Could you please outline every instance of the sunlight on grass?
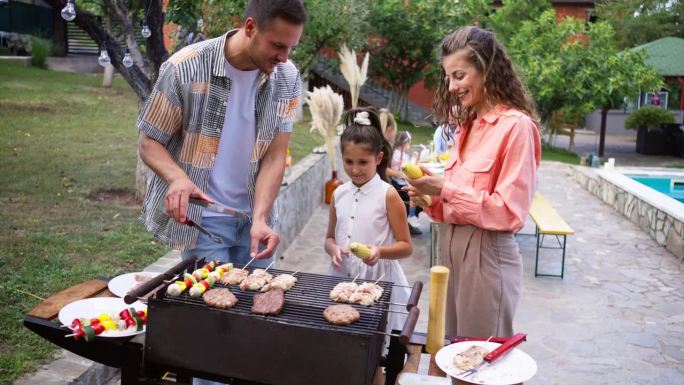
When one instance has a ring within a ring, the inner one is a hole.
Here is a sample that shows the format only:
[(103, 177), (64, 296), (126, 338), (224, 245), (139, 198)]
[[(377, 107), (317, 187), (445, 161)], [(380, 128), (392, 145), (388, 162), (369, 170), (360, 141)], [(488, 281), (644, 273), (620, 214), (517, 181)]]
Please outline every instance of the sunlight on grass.
[(0, 223), (5, 230), (0, 233), (0, 272), (4, 278), (0, 292), (0, 324), (0, 383), (10, 383), (22, 374), (31, 371), (54, 350), (54, 346), (26, 329), (21, 324), (24, 315), (41, 301), (26, 293), (44, 298), (86, 280), (140, 270), (160, 257), (168, 249), (153, 242), (149, 234), (137, 221), (139, 206), (116, 201), (95, 202), (87, 198), (92, 191), (114, 189), (133, 192), (136, 157), (137, 130), (134, 125), (138, 107), (137, 97), (125, 82), (117, 78), (111, 90), (99, 88), (101, 77), (53, 72), (4, 62), (0, 63), (0, 117), (0, 172), (4, 177), (0, 190)]

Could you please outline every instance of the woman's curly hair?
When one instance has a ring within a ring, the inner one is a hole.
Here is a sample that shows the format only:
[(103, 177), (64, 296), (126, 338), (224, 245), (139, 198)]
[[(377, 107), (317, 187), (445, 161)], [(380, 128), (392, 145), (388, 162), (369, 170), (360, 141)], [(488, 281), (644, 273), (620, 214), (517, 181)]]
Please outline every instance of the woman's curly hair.
[[(503, 46), (498, 42), (493, 32), (473, 26), (466, 26), (450, 33), (442, 41), (440, 47), (440, 62), (446, 57), (462, 49), (467, 49), (470, 53), (468, 57), (477, 70), (483, 73), (485, 96), (492, 105), (503, 104), (521, 111), (525, 113), (536, 122), (539, 120), (531, 96), (517, 74), (511, 60)], [(447, 124), (450, 116), (457, 122), (459, 126), (463, 126), (474, 113), (473, 107), (462, 108), (460, 101), (454, 93), (449, 92), (449, 79), (443, 67), (440, 67), (440, 81), (433, 102), (433, 107), (437, 116)]]

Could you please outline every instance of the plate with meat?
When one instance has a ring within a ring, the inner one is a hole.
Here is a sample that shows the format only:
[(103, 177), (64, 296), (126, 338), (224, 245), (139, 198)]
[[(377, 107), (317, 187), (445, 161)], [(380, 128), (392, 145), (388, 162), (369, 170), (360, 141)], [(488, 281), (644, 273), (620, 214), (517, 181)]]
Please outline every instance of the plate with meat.
[(160, 274), (156, 272), (134, 272), (117, 276), (109, 281), (108, 285), (108, 289), (115, 295), (122, 298), (125, 297), (128, 292), (140, 286)]
[(450, 376), (469, 383), (493, 385), (508, 385), (522, 383), (533, 377), (537, 370), (537, 364), (529, 355), (517, 348), (513, 349), (490, 364), (485, 365), (475, 373), (465, 378), (460, 375), (481, 363), (486, 355), (500, 346), (498, 343), (482, 341), (463, 341), (446, 346), (438, 351), (435, 360), (440, 369)]

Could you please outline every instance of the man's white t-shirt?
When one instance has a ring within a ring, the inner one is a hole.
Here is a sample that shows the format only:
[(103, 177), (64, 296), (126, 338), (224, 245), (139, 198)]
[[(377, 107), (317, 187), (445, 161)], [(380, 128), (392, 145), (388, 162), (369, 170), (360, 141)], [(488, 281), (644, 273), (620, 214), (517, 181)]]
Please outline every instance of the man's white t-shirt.
[[(251, 208), (248, 195), (249, 166), (256, 138), (255, 102), (259, 70), (240, 71), (226, 61), (226, 70), (231, 82), (231, 88), (226, 107), (225, 119), (214, 166), (208, 181), (207, 195), (217, 203), (221, 205), (237, 209), (251, 214)], [(203, 210), (203, 217), (224, 215), (210, 210)]]

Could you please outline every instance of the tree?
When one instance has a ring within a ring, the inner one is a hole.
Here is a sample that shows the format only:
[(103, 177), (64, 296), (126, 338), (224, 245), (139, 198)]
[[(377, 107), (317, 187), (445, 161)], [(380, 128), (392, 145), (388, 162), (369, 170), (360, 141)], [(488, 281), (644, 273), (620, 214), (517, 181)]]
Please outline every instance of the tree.
[[(512, 36), (509, 45), (509, 51), (534, 98), (544, 126), (548, 127), (553, 113), (558, 112), (578, 116), (583, 116), (599, 107), (606, 113), (608, 109), (620, 106), (625, 96), (632, 97), (642, 89), (653, 89), (659, 85), (660, 81), (654, 70), (645, 63), (642, 55), (631, 52), (619, 52), (614, 42), (615, 34), (611, 26), (604, 22), (587, 24), (572, 18), (567, 18), (557, 23), (554, 11), (550, 10), (543, 13), (539, 20), (532, 22), (524, 22), (518, 32)], [(605, 118), (601, 128), (601, 144), (605, 137)], [(603, 151), (603, 143), (599, 148), (601, 156)]]
[(614, 28), (617, 45), (620, 49), (629, 48), (668, 36), (674, 36), (684, 38), (684, 0), (609, 0), (596, 4), (596, 12), (600, 19), (608, 22)]
[(420, 1), (400, 0), (380, 0), (370, 2), (370, 24), (368, 48), (371, 54), (371, 75), (384, 86), (392, 90), (388, 107), (403, 119), (407, 116), (407, 97), (409, 89), (420, 80), (426, 79), (428, 83), (434, 82), (438, 67), (436, 49), (446, 33), (457, 26), (470, 24), (482, 15), (489, 9), (488, 2), (483, 0), (456, 1), (452, 0), (424, 0)]
[[(327, 48), (335, 50), (344, 43), (351, 47), (360, 46), (364, 41), (366, 35), (368, 10), (366, 0), (306, 0), (305, 6), (308, 17), (299, 45), (292, 51), (292, 59), (305, 77), (310, 69), (316, 57), (322, 49)], [(221, 0), (208, 0), (203, 3), (202, 9), (207, 36), (212, 37), (225, 33), (226, 29), (238, 27), (248, 0), (225, 1)], [(191, 1), (185, 0), (180, 3)]]
[(623, 107), (625, 97), (632, 98), (642, 90), (660, 89), (662, 80), (654, 68), (645, 63), (645, 55), (641, 52), (635, 52), (628, 50), (619, 53), (615, 41), (615, 32), (608, 23), (601, 22), (592, 24), (588, 28), (585, 60), (585, 64), (591, 66), (592, 71), (581, 71), (578, 75), (584, 78), (579, 80), (594, 87), (592, 98), (597, 107), (601, 109), (601, 116), (600, 137), (598, 154), (601, 158), (604, 154), (607, 114), (610, 109)]
[[(133, 89), (142, 104), (149, 95), (157, 77), (159, 68), (168, 56), (164, 43), (162, 30), (164, 22), (161, 0), (149, 0), (149, 2), (116, 0), (99, 3), (95, 2), (88, 3), (86, 8), (77, 7), (76, 17), (72, 22), (82, 29), (101, 47), (106, 47), (112, 64)], [(140, 19), (140, 13), (144, 13), (143, 3), (147, 5), (147, 22), (153, 34), (146, 41), (146, 46), (144, 51), (138, 46), (135, 36), (136, 21)], [(121, 36), (116, 36), (99, 22), (101, 17), (111, 19), (121, 26)], [(122, 60), (127, 47), (134, 61), (134, 65), (129, 68), (123, 67)], [(45, 0), (55, 9), (61, 9), (66, 5), (66, 0)], [(101, 9), (102, 15), (96, 15), (86, 9)], [(126, 42), (124, 47), (119, 41)]]
[(484, 27), (493, 29), (496, 33), (497, 38), (502, 44), (506, 45), (511, 36), (515, 34), (522, 22), (536, 20), (545, 11), (551, 8), (550, 0), (502, 0), (502, 7), (495, 9), (483, 23)]

